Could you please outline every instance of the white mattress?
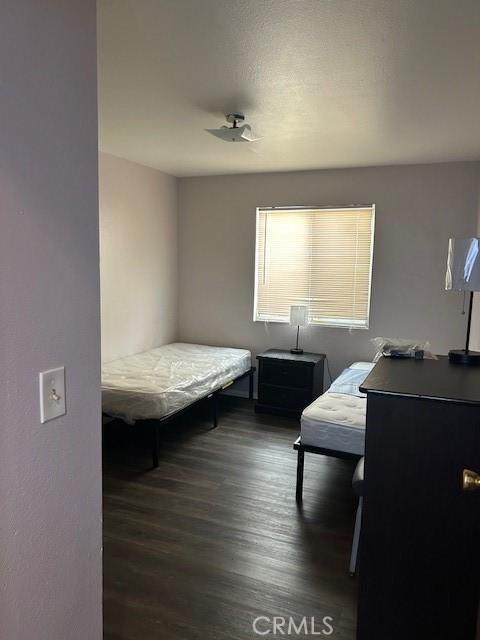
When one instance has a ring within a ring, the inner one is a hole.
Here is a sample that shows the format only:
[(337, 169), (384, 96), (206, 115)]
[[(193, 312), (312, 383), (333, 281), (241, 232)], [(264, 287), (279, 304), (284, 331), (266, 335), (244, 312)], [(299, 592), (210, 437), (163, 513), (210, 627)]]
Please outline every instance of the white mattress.
[(183, 343), (172, 343), (138, 354), (126, 357), (104, 364), (102, 368), (102, 404), (103, 412), (114, 417), (119, 417), (130, 423), (140, 419), (160, 418), (170, 415), (217, 390), (249, 370), (251, 366), (251, 355), (248, 350), (207, 346)]
[[(364, 455), (365, 447), (366, 397), (361, 394), (355, 395), (327, 391), (306, 408), (303, 412), (301, 418), (301, 440), (303, 444), (319, 447), (326, 449), (361, 455)], [(361, 369), (365, 371), (365, 378), (373, 367), (375, 363), (367, 363), (360, 362), (352, 364), (349, 369)]]

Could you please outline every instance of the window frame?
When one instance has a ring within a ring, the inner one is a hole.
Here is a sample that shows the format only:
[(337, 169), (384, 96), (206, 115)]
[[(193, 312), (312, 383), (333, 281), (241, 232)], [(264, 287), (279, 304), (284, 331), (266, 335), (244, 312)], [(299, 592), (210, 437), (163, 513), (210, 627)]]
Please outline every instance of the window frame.
[(258, 318), (258, 296), (257, 283), (258, 261), (259, 258), (257, 249), (258, 237), (259, 220), (261, 212), (276, 211), (317, 211), (326, 210), (330, 211), (350, 209), (371, 209), (371, 233), (369, 262), (367, 315), (365, 323), (349, 318), (328, 319), (324, 322), (309, 322), (309, 326), (314, 326), (332, 328), (337, 328), (369, 330), (370, 326), (371, 302), (371, 296), (374, 256), (374, 248), (376, 217), (376, 206), (374, 202), (367, 204), (329, 205), (323, 205), (317, 206), (313, 205), (273, 206), (260, 206), (256, 207), (255, 225), (255, 249), (254, 272), (254, 296), (253, 321), (266, 323), (270, 322), (282, 324), (289, 324), (289, 319), (283, 316), (276, 317), (273, 315), (268, 318)]

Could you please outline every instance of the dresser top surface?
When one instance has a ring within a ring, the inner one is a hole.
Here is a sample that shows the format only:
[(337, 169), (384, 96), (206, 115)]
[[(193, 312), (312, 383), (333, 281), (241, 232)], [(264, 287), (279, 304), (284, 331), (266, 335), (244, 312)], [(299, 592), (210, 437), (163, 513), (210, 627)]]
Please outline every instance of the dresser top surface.
[(450, 363), (447, 356), (439, 356), (437, 360), (394, 359), (382, 357), (378, 362), (360, 387), (361, 392), (391, 394), (405, 396), (421, 397), (465, 403), (480, 404), (480, 367), (470, 366)]
[(292, 354), (289, 350), (269, 349), (258, 355), (256, 359), (264, 359), (288, 361), (299, 362), (309, 364), (316, 364), (319, 362), (324, 360), (326, 356), (325, 354), (321, 354), (306, 352), (299, 354)]

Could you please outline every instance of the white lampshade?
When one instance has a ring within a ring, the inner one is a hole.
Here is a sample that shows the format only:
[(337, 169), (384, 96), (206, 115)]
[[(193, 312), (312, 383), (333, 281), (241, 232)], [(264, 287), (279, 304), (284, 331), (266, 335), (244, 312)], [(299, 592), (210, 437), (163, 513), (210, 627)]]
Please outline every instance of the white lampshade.
[(290, 324), (294, 326), (308, 326), (308, 307), (305, 305), (291, 305), (290, 308)]
[(473, 238), (461, 239), (451, 238), (449, 241), (447, 265), (445, 288), (449, 290), (474, 291), (480, 291), (480, 238)]

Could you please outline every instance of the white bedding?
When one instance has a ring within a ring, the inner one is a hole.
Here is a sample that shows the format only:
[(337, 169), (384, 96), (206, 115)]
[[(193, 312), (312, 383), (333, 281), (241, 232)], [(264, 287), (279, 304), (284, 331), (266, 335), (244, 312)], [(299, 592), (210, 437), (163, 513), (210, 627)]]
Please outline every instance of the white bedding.
[(102, 404), (103, 412), (114, 417), (119, 417), (130, 423), (140, 419), (161, 418), (169, 415), (208, 395), (249, 370), (251, 366), (251, 355), (248, 350), (207, 346), (183, 343), (172, 343), (142, 353), (129, 356), (102, 365)]
[(359, 379), (364, 380), (374, 366), (374, 363), (362, 362), (357, 362), (343, 372), (328, 391), (319, 397), (304, 410), (301, 417), (301, 438), (302, 444), (320, 447), (329, 450), (355, 454), (364, 455), (365, 445), (366, 397), (353, 388), (351, 393), (337, 393), (333, 390), (342, 387), (345, 382), (349, 384), (352, 379), (352, 371), (361, 370), (365, 375)]

